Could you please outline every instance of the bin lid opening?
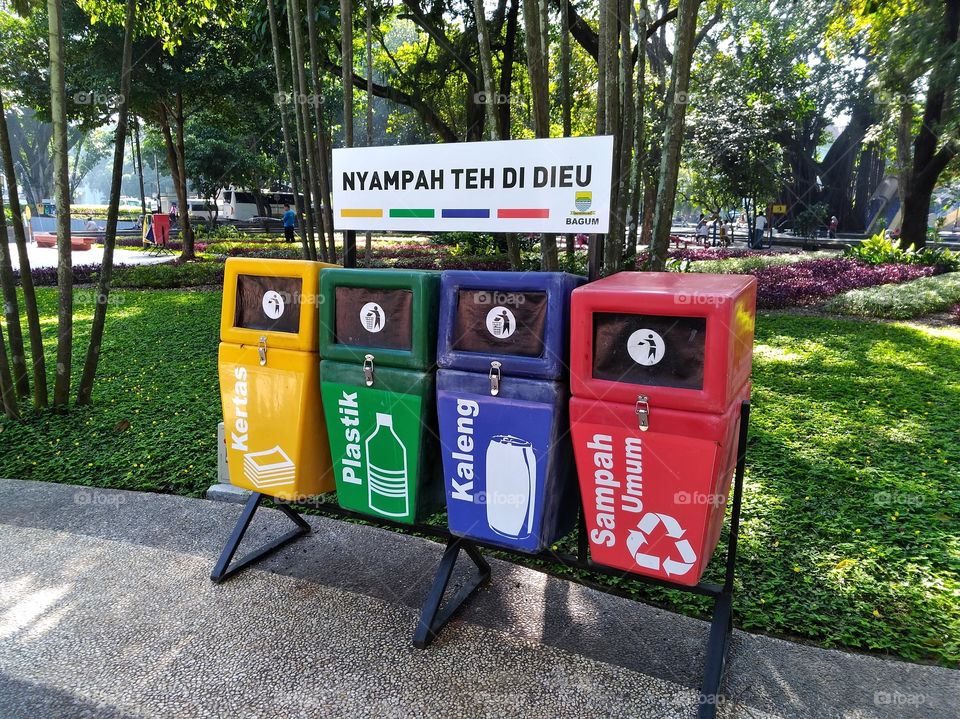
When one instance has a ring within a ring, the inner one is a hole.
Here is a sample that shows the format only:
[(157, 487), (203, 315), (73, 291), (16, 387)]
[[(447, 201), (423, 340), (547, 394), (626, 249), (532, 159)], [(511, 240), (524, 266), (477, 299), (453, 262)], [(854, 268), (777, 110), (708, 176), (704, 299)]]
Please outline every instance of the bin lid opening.
[(300, 317), (303, 300), (301, 277), (285, 277), (241, 274), (237, 276), (234, 327), (263, 331), (296, 334), (300, 332)]
[(409, 289), (339, 286), (335, 288), (334, 340), (337, 344), (408, 351), (412, 349), (413, 307), (413, 292)]
[(477, 289), (459, 289), (457, 293), (457, 303), (454, 320), (452, 346), (455, 350), (488, 354), (502, 354), (535, 357), (543, 357), (548, 303), (546, 291), (510, 291)]
[(707, 318), (597, 312), (593, 314), (593, 342), (592, 375), (594, 379), (640, 385), (697, 390), (703, 390)]

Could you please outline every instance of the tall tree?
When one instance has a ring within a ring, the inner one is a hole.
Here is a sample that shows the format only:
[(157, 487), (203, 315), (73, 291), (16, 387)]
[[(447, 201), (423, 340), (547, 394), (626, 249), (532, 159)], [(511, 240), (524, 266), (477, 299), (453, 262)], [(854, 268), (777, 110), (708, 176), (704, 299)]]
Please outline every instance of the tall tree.
[[(321, 76), (321, 68), (315, 6), (314, 0), (307, 0), (307, 10), (310, 62), (310, 70), (313, 86), (313, 100), (312, 104), (317, 132), (317, 169), (320, 197), (318, 203), (318, 210), (321, 214), (321, 219), (326, 242), (326, 249), (323, 253), (324, 260), (333, 263), (337, 262), (337, 251), (334, 232), (330, 185), (331, 171), (331, 153), (329, 125), (325, 116), (324, 93)], [(372, 83), (372, 74), (368, 80), (368, 90)]]
[[(535, 137), (550, 138), (549, 46), (549, 28), (545, 20), (545, 0), (524, 0), (523, 10), (528, 70), (530, 81)], [(549, 233), (541, 234), (541, 266), (544, 271), (555, 271), (559, 269), (556, 235)]]
[(71, 214), (69, 184), (68, 130), (65, 79), (63, 33), (63, 0), (47, 0), (50, 98), (53, 133), (54, 183), (57, 216), (58, 278), (59, 299), (58, 308), (57, 356), (53, 405), (58, 408), (67, 407), (70, 397), (73, 326), (73, 279), (72, 275)]
[[(347, 148), (354, 147), (354, 113), (353, 90), (354, 82), (353, 31), (352, 0), (340, 0), (342, 85), (343, 91), (343, 146)], [(344, 265), (348, 267), (356, 266), (356, 231), (344, 231)]]
[(299, 200), (300, 188), (294, 156), (295, 152), (291, 139), (291, 134), (288, 115), (287, 93), (284, 86), (281, 56), (281, 46), (278, 28), (277, 13), (274, 0), (267, 0), (268, 14), (268, 20), (277, 88), (276, 98), (281, 121), (284, 151), (291, 188), (294, 198), (294, 208), (298, 218), (299, 230), (304, 258), (309, 258), (309, 247), (306, 234), (305, 224)]
[(27, 245), (26, 233), (18, 193), (18, 186), (2, 93), (0, 93), (0, 154), (9, 195), (11, 215), (20, 268), (20, 280), (22, 289), (30, 339), (31, 361), (33, 372), (33, 395), (35, 409), (47, 408), (48, 400), (46, 369), (42, 334), (36, 297)]
[(675, 201), (688, 97), (690, 74), (698, 16), (701, 0), (679, 0), (677, 25), (673, 56), (673, 66), (671, 75), (659, 181), (650, 251), (651, 255), (650, 267), (654, 270), (663, 270), (666, 260)]
[(116, 237), (126, 141), (130, 91), (133, 44), (137, 0), (126, 0), (123, 45), (119, 86), (120, 103), (114, 142), (114, 153), (111, 186), (104, 240), (104, 247), (96, 297), (96, 301), (88, 348), (77, 393), (77, 403), (81, 405), (90, 404), (101, 350), (112, 277), (114, 252)]

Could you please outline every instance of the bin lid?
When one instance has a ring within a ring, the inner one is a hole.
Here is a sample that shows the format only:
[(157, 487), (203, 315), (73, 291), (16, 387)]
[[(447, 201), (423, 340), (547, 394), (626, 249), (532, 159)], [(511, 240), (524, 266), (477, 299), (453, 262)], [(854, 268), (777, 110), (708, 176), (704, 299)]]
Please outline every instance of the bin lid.
[(230, 258), (226, 261), (220, 332), (220, 341), (235, 344), (256, 345), (265, 337), (268, 348), (286, 349), (313, 352), (318, 350), (318, 320), (316, 308), (319, 296), (319, 274), (321, 268), (336, 266), (323, 263), (303, 260), (248, 258)]
[(440, 367), (488, 373), (492, 362), (500, 362), (501, 375), (558, 380), (566, 371), (569, 327), (569, 297), (573, 289), (586, 281), (584, 277), (560, 272), (527, 272), (443, 271), (441, 278), (440, 321), (437, 362)]
[(437, 321), (437, 299), (440, 273), (432, 271), (340, 268), (322, 271), (320, 281), (320, 353), (326, 359), (362, 364), (367, 354), (372, 354), (377, 366), (424, 370), (435, 365)]
[(752, 276), (691, 273), (663, 273), (623, 272), (576, 289), (571, 298), (571, 392), (577, 396), (633, 404), (643, 395), (650, 405), (695, 411), (723, 412), (750, 378), (755, 317), (756, 281)]

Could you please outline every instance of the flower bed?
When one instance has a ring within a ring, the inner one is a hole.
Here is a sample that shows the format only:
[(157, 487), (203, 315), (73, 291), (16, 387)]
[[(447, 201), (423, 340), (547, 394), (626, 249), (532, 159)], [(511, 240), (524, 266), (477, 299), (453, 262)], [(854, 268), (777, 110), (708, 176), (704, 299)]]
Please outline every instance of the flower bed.
[(896, 284), (936, 274), (938, 269), (929, 266), (891, 264), (871, 265), (855, 260), (839, 258), (810, 260), (789, 264), (768, 266), (749, 272), (758, 279), (758, 306), (762, 308), (777, 308), (808, 305), (849, 290), (885, 284)]

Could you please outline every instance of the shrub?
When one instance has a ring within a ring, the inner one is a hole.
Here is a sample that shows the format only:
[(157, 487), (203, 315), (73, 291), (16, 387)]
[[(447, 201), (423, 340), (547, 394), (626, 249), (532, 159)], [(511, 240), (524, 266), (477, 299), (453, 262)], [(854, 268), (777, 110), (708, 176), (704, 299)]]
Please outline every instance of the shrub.
[(927, 247), (917, 250), (912, 246), (905, 250), (894, 244), (893, 240), (887, 237), (885, 233), (878, 233), (847, 249), (844, 255), (870, 264), (899, 263), (940, 267), (942, 271), (955, 271), (960, 270), (960, 255), (956, 254), (945, 248), (932, 249)]
[(827, 311), (839, 314), (896, 319), (906, 319), (948, 310), (960, 304), (960, 273), (955, 272), (931, 277), (925, 277), (901, 284), (888, 284), (845, 292), (827, 302), (824, 307)]
[(224, 274), (224, 263), (212, 261), (199, 261), (184, 263), (167, 263), (147, 265), (130, 266), (114, 269), (113, 286), (118, 288), (139, 289), (162, 289), (207, 286), (222, 286)]
[(902, 282), (934, 274), (936, 268), (927, 266), (896, 264), (869, 265), (859, 261), (845, 258), (800, 261), (793, 264), (768, 266), (751, 272), (758, 280), (758, 307), (775, 308), (807, 305), (848, 290), (876, 285)]

